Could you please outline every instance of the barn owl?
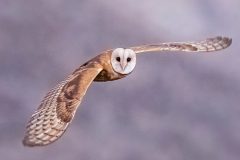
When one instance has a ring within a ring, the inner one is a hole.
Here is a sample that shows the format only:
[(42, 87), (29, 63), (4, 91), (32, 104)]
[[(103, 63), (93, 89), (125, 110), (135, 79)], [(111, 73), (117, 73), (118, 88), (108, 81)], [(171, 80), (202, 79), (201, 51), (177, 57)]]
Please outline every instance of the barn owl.
[(147, 52), (173, 51), (196, 52), (210, 52), (224, 49), (231, 45), (232, 40), (230, 38), (217, 36), (219, 37), (209, 38), (205, 40), (197, 42), (173, 42), (139, 46), (127, 48), (118, 48), (105, 51), (82, 65), (78, 68), (63, 81), (61, 82), (46, 95), (38, 108), (32, 116), (27, 125), (25, 136), (22, 143), (26, 146), (45, 146), (55, 141), (61, 137), (74, 117), (75, 113), (83, 98), (88, 88), (93, 81), (103, 82), (104, 81), (111, 81), (123, 78), (132, 72), (136, 64), (136, 54)]

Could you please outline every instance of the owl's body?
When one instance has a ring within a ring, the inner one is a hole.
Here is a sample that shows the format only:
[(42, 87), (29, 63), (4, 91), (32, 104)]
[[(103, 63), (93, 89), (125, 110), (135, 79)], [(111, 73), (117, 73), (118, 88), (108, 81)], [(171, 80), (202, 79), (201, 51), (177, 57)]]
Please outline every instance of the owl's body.
[[(114, 71), (112, 66), (110, 62), (112, 50), (107, 50), (109, 51), (106, 51), (99, 55), (89, 61), (90, 65), (93, 62), (95, 62), (99, 64), (103, 67), (103, 70), (98, 74), (94, 80), (95, 81), (102, 82), (111, 81), (123, 78), (127, 76), (126, 74), (121, 74)], [(107, 58), (107, 62), (106, 60)]]
[(37, 110), (32, 116), (29, 122), (28, 122), (26, 134), (22, 143), (27, 146), (42, 146), (47, 145), (57, 140), (61, 136), (62, 136), (69, 124), (72, 120), (78, 107), (90, 84), (94, 81), (100, 82), (111, 81), (123, 78), (130, 74), (133, 70), (136, 64), (136, 54), (155, 51), (173, 51), (196, 52), (208, 52), (220, 50), (228, 47), (231, 43), (231, 39), (224, 37), (217, 37), (198, 42), (177, 42), (163, 43), (155, 45), (147, 45), (132, 47), (128, 49), (118, 48), (114, 50), (108, 50), (103, 52), (94, 58), (83, 64), (70, 75), (65, 80), (61, 82), (46, 95)]

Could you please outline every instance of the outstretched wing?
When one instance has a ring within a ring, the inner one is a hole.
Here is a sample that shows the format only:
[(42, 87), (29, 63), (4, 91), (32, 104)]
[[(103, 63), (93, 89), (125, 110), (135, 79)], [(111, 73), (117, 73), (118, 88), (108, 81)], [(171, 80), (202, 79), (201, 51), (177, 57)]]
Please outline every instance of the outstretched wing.
[(89, 86), (94, 79), (100, 72), (102, 70), (102, 66), (96, 63), (93, 63), (86, 66), (81, 67), (78, 69), (64, 81), (60, 83), (46, 95), (37, 110), (32, 116), (27, 126), (27, 130), (25, 136), (23, 140), (23, 144), (27, 146), (41, 146), (49, 144), (57, 140), (65, 131), (68, 125), (73, 118), (76, 111), (82, 100), (82, 99), (86, 92)]
[(194, 52), (209, 52), (214, 51), (221, 50), (228, 47), (232, 43), (232, 39), (231, 38), (218, 36), (218, 37), (213, 38), (209, 38), (205, 40), (197, 42), (174, 42), (155, 44), (149, 45), (145, 45), (129, 48), (136, 52), (137, 53), (149, 52), (160, 51), (175, 51)]

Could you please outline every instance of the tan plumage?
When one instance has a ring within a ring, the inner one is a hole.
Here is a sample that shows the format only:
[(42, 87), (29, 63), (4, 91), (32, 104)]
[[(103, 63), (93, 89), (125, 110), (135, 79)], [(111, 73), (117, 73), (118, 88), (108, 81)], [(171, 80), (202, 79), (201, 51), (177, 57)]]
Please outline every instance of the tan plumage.
[(33, 146), (40, 146), (48, 144), (58, 139), (65, 131), (68, 125), (71, 121), (79, 104), (81, 103), (82, 98), (85, 94), (88, 87), (93, 80), (102, 69), (101, 66), (97, 65), (93, 63), (87, 67), (80, 67), (80, 69), (76, 71), (71, 75), (64, 81), (60, 83), (46, 95), (37, 110), (32, 116), (28, 124), (25, 139), (24, 137), (23, 143), (24, 145)]
[[(45, 96), (38, 109), (32, 116), (28, 123), (26, 132), (22, 143), (27, 146), (43, 146), (51, 143), (57, 140), (65, 131), (68, 125), (72, 120), (78, 107), (90, 84), (94, 81), (110, 81), (119, 79), (124, 77), (131, 73), (135, 65), (135, 53), (139, 53), (155, 51), (173, 51), (196, 52), (206, 51), (207, 52), (220, 50), (228, 47), (231, 43), (231, 39), (226, 37), (217, 37), (198, 42), (177, 42), (163, 43), (155, 45), (146, 45), (129, 48), (132, 50), (118, 49), (118, 53), (113, 53), (117, 50), (108, 50), (82, 65), (69, 76), (66, 80), (61, 82)], [(123, 56), (127, 60), (126, 64), (122, 63), (123, 59), (119, 65), (117, 61), (113, 63), (115, 59), (114, 54), (116, 54), (116, 58), (121, 58), (118, 56)], [(127, 71), (119, 72), (123, 64)], [(133, 65), (129, 67), (128, 65)]]

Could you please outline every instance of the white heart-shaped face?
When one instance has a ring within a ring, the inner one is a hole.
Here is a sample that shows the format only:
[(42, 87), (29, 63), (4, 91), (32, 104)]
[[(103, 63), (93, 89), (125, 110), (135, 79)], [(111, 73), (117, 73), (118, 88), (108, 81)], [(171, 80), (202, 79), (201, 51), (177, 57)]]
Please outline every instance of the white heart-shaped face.
[(128, 74), (132, 72), (136, 64), (136, 55), (134, 51), (130, 49), (118, 48), (114, 50), (113, 51), (111, 57), (111, 63), (114, 70), (115, 71), (118, 73), (123, 74)]

